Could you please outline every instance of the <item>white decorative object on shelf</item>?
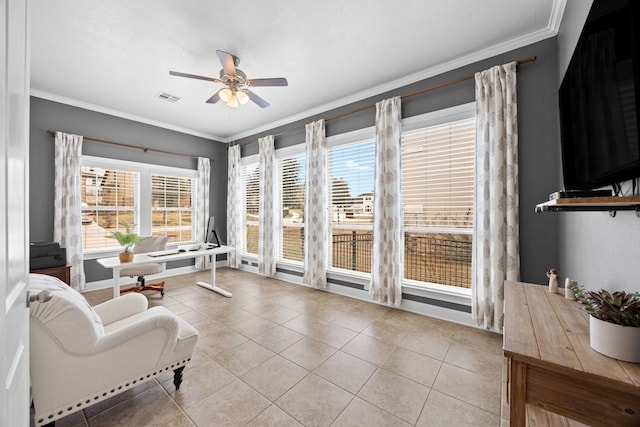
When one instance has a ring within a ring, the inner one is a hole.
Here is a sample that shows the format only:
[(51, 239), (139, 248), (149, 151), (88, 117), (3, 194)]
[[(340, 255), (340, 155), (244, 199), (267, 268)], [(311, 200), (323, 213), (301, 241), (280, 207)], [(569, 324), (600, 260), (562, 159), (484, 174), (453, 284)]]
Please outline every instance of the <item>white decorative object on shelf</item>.
[(575, 293), (573, 289), (573, 286), (577, 283), (569, 278), (565, 278), (565, 288), (564, 286), (565, 293), (565, 298), (571, 300), (576, 300)]
[(557, 269), (550, 269), (546, 274), (549, 279), (549, 292), (553, 293), (557, 293), (559, 291), (558, 290)]

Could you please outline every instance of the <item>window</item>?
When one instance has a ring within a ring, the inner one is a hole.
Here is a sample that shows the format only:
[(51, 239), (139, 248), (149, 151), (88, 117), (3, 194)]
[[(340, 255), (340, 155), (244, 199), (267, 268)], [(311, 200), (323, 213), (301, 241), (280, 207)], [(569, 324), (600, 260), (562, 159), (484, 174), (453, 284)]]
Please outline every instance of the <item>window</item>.
[(475, 117), (470, 117), (446, 122), (402, 133), (402, 186), (405, 239), (404, 254), (404, 279), (467, 288), (471, 288), (471, 265), (473, 225), (475, 137)]
[(169, 242), (178, 243), (194, 241), (194, 215), (196, 187), (196, 171), (87, 156), (83, 156), (81, 174), (82, 236), (84, 253), (101, 252), (118, 249), (119, 245), (111, 235), (111, 231), (124, 229), (125, 225), (135, 226), (135, 231), (141, 235), (169, 235)]
[(195, 240), (192, 235), (193, 229), (192, 225), (193, 209), (192, 196), (194, 192), (195, 180), (189, 177), (172, 176), (156, 174), (151, 174), (151, 184), (152, 190), (151, 195), (152, 235), (170, 236), (170, 241), (182, 242)]
[(242, 165), (242, 186), (244, 190), (244, 205), (245, 233), (243, 253), (257, 255), (258, 251), (259, 237), (259, 198), (260, 172), (259, 163), (256, 161), (247, 161), (247, 163)]
[(298, 155), (286, 155), (277, 160), (277, 177), (279, 196), (279, 210), (281, 214), (281, 225), (279, 229), (279, 253), (278, 260), (304, 262), (304, 221), (305, 191), (306, 159), (304, 154)]
[(331, 147), (328, 152), (330, 197), (329, 202), (330, 215), (331, 267), (365, 273), (371, 273), (371, 255), (372, 243), (374, 168), (375, 147), (373, 140), (367, 140)]

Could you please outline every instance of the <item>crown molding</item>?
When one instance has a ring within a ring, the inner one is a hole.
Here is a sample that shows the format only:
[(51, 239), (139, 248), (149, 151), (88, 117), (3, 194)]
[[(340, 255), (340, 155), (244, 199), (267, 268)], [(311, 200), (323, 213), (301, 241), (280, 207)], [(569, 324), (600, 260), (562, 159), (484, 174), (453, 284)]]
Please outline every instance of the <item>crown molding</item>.
[(113, 116), (141, 123), (182, 133), (220, 142), (226, 142), (227, 138), (216, 135), (200, 132), (144, 117), (108, 108), (65, 97), (34, 89), (30, 89), (30, 95), (39, 98), (88, 110)]

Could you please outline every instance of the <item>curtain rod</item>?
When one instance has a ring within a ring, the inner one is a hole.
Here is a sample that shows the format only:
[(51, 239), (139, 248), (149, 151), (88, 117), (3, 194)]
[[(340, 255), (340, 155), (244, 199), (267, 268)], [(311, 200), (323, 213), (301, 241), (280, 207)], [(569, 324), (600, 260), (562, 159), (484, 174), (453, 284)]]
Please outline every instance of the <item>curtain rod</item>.
[[(128, 148), (139, 149), (145, 152), (145, 153), (150, 151), (160, 153), (196, 159), (200, 156), (196, 156), (164, 150), (146, 147), (130, 144), (89, 137), (83, 136), (83, 140), (85, 140), (102, 143), (124, 147)], [(57, 131), (47, 130), (47, 132), (50, 136), (55, 137)], [(215, 159), (209, 158), (211, 161), (215, 161)]]
[[(429, 92), (435, 90), (460, 83), (464, 81), (470, 80), (475, 78), (475, 73), (431, 86), (412, 92), (400, 95), (400, 98), (403, 99)], [(362, 106), (353, 110), (347, 111), (325, 119), (325, 122), (327, 122), (341, 118), (370, 109), (375, 108), (375, 103)], [(520, 65), (533, 62), (537, 60), (537, 56), (532, 56), (516, 61), (516, 69), (518, 69)], [(296, 127), (295, 129), (281, 132), (273, 135), (275, 137), (281, 136), (301, 129)], [(238, 145), (242, 146), (247, 145), (255, 142), (255, 140), (250, 141), (246, 141)]]

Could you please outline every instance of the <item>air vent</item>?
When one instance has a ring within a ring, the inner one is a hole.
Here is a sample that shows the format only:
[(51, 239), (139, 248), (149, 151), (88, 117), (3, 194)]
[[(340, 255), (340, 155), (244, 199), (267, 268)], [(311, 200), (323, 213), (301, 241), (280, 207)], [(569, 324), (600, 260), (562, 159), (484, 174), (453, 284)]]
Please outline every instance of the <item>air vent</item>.
[(166, 92), (165, 92), (160, 91), (156, 96), (156, 98), (172, 103), (175, 103), (182, 99), (179, 97)]

